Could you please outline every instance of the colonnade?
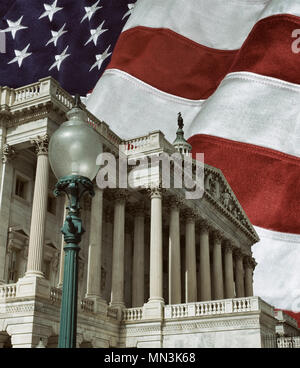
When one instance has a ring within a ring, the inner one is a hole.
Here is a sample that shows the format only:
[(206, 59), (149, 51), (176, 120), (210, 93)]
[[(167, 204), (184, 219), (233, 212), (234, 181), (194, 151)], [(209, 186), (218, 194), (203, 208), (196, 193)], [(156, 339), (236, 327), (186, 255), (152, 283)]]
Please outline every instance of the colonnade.
[[(172, 198), (168, 201), (169, 221), (168, 270), (168, 304), (178, 304), (184, 302), (190, 302), (249, 296), (253, 296), (253, 288), (252, 277), (255, 263), (251, 256), (242, 253), (239, 247), (224, 238), (223, 233), (213, 228), (211, 224), (204, 220), (197, 217), (194, 212), (189, 209), (182, 211), (181, 204), (177, 199)], [(42, 269), (44, 237), (46, 216), (49, 173), (48, 157), (47, 153), (48, 137), (44, 136), (35, 140), (38, 155), (31, 225), (27, 271), (26, 275), (42, 276)], [(150, 210), (150, 260), (149, 283), (149, 301), (163, 302), (163, 197), (161, 188), (154, 188), (149, 190)], [(109, 305), (121, 308), (125, 306), (124, 299), (125, 225), (127, 192), (123, 190), (115, 190), (114, 202), (111, 299)], [(92, 199), (87, 282), (87, 297), (95, 297), (101, 299), (101, 263), (102, 253), (103, 191), (96, 187), (96, 196)], [(145, 287), (144, 277), (145, 269), (145, 241), (144, 237), (145, 219), (145, 211), (138, 205), (134, 213), (132, 276), (132, 307), (144, 305)], [(181, 235), (185, 237), (185, 265), (181, 259)], [(181, 291), (181, 270), (184, 266), (184, 284), (185, 296)], [(184, 235), (180, 233), (181, 225), (184, 221)], [(197, 265), (197, 254), (199, 254), (199, 264)]]

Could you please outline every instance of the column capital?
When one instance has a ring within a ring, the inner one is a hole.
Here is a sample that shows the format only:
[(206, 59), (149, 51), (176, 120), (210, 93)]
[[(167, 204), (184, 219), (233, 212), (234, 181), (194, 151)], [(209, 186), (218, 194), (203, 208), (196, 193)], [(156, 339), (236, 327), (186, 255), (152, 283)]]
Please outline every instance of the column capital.
[(3, 164), (4, 164), (11, 160), (15, 158), (16, 154), (16, 153), (15, 149), (11, 146), (7, 144), (4, 144), (2, 150), (2, 160)]
[(233, 243), (231, 242), (232, 241), (226, 240), (223, 245), (225, 252), (226, 253), (230, 253), (230, 252), (232, 253), (235, 248)]
[(209, 220), (201, 218), (199, 221), (200, 231), (200, 233), (207, 232), (209, 233), (212, 228), (212, 225)]
[(254, 270), (257, 264), (254, 258), (249, 255), (248, 255), (246, 256), (245, 256), (243, 260), (244, 266), (250, 268)]
[(182, 212), (182, 216), (186, 223), (196, 222), (198, 216), (197, 215), (195, 211), (190, 208), (185, 208)]
[(240, 248), (235, 248), (233, 253), (234, 257), (238, 259), (242, 259), (244, 258), (244, 254), (241, 250)]
[(165, 190), (165, 189), (160, 186), (154, 186), (146, 189), (148, 194), (151, 199), (156, 198), (162, 198), (163, 194)]
[(35, 146), (36, 154), (38, 155), (45, 154), (43, 155), (48, 154), (49, 136), (48, 134), (44, 134), (43, 136), (38, 136), (34, 138), (32, 138), (29, 142)]
[(145, 214), (146, 210), (144, 201), (137, 201), (139, 202), (131, 203), (127, 206), (127, 209), (130, 215), (134, 216), (132, 217), (141, 216), (145, 216)]
[(127, 200), (129, 196), (129, 192), (125, 189), (114, 189), (113, 192), (113, 198), (115, 202), (122, 202)]
[(223, 232), (219, 230), (213, 230), (213, 237), (215, 241), (221, 241), (223, 240), (225, 236)]
[(176, 208), (180, 209), (180, 206), (181, 208), (183, 204), (183, 200), (178, 196), (176, 195), (171, 195), (167, 197), (165, 202), (167, 207), (171, 209), (172, 208)]

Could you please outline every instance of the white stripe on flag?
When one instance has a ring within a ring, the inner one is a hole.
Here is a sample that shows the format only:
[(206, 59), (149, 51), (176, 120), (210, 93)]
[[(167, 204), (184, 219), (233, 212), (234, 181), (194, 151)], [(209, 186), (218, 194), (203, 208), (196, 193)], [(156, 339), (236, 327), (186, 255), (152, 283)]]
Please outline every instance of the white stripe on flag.
[(258, 264), (255, 269), (254, 274), (254, 294), (259, 296), (263, 299), (277, 308), (289, 310), (296, 312), (300, 312), (300, 275), (299, 271), (300, 259), (300, 235), (288, 234), (268, 230), (258, 227), (254, 227), (260, 238), (260, 242), (254, 245), (252, 249), (254, 257)]
[(182, 112), (185, 122), (185, 129), (191, 123), (201, 108), (203, 100), (191, 100), (182, 98), (165, 93), (139, 80), (124, 72), (118, 70), (110, 69), (106, 71), (98, 82), (92, 94), (87, 101), (87, 108), (93, 114), (106, 122), (114, 132), (124, 139), (128, 139), (134, 136), (144, 135), (154, 130), (160, 129), (171, 142), (175, 140), (177, 125), (177, 113)]
[(219, 0), (190, 0), (186, 1), (180, 0), (138, 0), (130, 17), (123, 30), (124, 31), (137, 26), (142, 26), (154, 28), (167, 28), (198, 43), (208, 47), (226, 50), (230, 50), (239, 49), (259, 17), (264, 10), (268, 1), (264, 0), (253, 1)]
[(228, 74), (213, 95), (203, 103), (201, 111), (186, 131), (187, 137), (196, 134), (206, 134), (252, 144), (258, 145), (280, 151), (291, 155), (300, 156), (300, 86), (277, 79), (252, 73), (241, 72)]

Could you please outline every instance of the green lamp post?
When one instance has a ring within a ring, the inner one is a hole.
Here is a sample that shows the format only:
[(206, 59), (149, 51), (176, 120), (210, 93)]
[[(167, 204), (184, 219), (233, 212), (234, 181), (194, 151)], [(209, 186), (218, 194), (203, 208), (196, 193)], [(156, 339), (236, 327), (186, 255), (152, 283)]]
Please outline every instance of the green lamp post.
[(68, 212), (62, 230), (65, 243), (64, 250), (65, 254), (64, 263), (64, 272), (60, 321), (59, 348), (76, 348), (77, 312), (78, 278), (78, 255), (80, 248), (79, 244), (84, 230), (80, 216), (80, 199), (85, 192), (89, 193), (92, 197), (94, 193), (92, 181), (97, 173), (96, 158), (102, 151), (102, 144), (99, 134), (87, 124), (87, 115), (80, 107), (80, 99), (78, 95), (75, 100), (75, 105), (67, 114), (68, 120), (59, 127), (51, 137), (49, 145), (49, 159), (51, 167), (58, 181), (55, 187), (54, 194), (58, 196), (64, 193), (68, 196), (69, 204), (67, 208)]

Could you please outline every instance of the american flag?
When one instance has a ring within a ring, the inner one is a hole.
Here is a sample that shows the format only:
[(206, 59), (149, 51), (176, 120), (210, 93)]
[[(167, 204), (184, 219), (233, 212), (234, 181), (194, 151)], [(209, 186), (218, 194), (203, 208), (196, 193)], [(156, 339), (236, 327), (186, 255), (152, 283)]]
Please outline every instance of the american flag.
[(93, 88), (109, 62), (116, 42), (121, 31), (132, 11), (136, 0), (116, 0), (112, 1), (102, 0), (44, 0), (40, 1), (32, 0), (1, 0), (0, 5), (0, 85), (14, 88), (32, 83), (43, 77), (52, 76), (70, 93), (84, 96)]
[(300, 261), (300, 160), (300, 1), (296, 0), (141, 0), (134, 1), (108, 0), (46, 0), (42, 1), (26, 0), (0, 1), (0, 28), (6, 37), (6, 53), (0, 53), (0, 84), (15, 87), (34, 82), (39, 78), (51, 75), (71, 94), (93, 91), (87, 102), (87, 107), (94, 115), (107, 122), (120, 137), (127, 138), (144, 134), (159, 128), (171, 142), (175, 137), (177, 112), (181, 111), (184, 119), (186, 136), (196, 152), (204, 152), (205, 162), (221, 169), (262, 240), (252, 248), (258, 265), (254, 273), (254, 292), (276, 307), (296, 312), (300, 311), (300, 275), (298, 270)]

